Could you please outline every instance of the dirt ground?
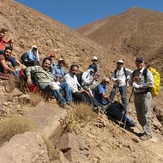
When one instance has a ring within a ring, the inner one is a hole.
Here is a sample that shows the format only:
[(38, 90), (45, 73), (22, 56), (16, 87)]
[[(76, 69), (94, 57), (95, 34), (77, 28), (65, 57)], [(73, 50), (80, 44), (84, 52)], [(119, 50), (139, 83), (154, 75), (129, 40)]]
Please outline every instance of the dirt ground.
[[(90, 148), (89, 163), (141, 163), (158, 163), (163, 162), (163, 136), (162, 136), (154, 131), (153, 138), (149, 140), (143, 141), (140, 140), (137, 134), (141, 132), (140, 131), (137, 127), (131, 128), (134, 130), (127, 130), (117, 124), (111, 120), (108, 120), (104, 115), (100, 115), (98, 119), (98, 120), (91, 122), (84, 127), (85, 128), (80, 128), (79, 134), (83, 138), (84, 138), (86, 142)], [(131, 115), (131, 113), (135, 114), (133, 109), (130, 113)], [(137, 121), (135, 116), (134, 121), (138, 122)], [(137, 126), (141, 128), (138, 123)]]

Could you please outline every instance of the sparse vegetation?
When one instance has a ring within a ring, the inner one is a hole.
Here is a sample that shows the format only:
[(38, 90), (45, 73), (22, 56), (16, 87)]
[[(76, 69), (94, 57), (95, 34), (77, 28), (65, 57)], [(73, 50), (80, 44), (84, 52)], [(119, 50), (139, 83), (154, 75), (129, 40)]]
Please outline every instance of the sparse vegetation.
[(5, 142), (10, 140), (10, 138), (17, 134), (19, 134), (29, 131), (33, 131), (35, 130), (34, 126), (31, 121), (25, 118), (21, 117), (19, 117), (15, 116), (15, 117), (10, 118), (0, 122), (0, 145), (1, 145)]
[(52, 140), (48, 139), (43, 136), (42, 137), (47, 147), (48, 153), (48, 154), (50, 161), (51, 161), (59, 159), (59, 152), (60, 152), (58, 148), (57, 149)]
[(44, 100), (41, 94), (39, 93), (35, 93), (31, 92), (30, 95), (30, 102), (31, 106), (36, 106), (37, 104), (43, 100)]
[(93, 112), (93, 111), (90, 106), (83, 103), (79, 103), (81, 104), (77, 104), (75, 108), (70, 112), (69, 113), (65, 120), (67, 124), (66, 131), (69, 132), (73, 132), (71, 131), (77, 132), (77, 125), (79, 124), (83, 124), (84, 126), (89, 122), (94, 119), (97, 118), (98, 114), (97, 116), (97, 113)]

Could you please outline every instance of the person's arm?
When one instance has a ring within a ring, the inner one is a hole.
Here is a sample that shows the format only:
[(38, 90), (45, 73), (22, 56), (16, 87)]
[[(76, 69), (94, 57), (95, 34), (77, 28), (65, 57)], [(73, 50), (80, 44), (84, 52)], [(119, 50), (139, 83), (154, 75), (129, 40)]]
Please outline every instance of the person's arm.
[(39, 66), (29, 66), (31, 67), (27, 67), (25, 71), (26, 71), (27, 80), (27, 84), (30, 85), (32, 84), (31, 75), (31, 71), (33, 71), (37, 72), (39, 68)]
[(15, 72), (15, 70), (11, 68), (6, 64), (5, 60), (1, 60), (0, 62), (4, 70), (11, 72)]
[(112, 103), (112, 102), (105, 93), (101, 93), (101, 95), (107, 102)]

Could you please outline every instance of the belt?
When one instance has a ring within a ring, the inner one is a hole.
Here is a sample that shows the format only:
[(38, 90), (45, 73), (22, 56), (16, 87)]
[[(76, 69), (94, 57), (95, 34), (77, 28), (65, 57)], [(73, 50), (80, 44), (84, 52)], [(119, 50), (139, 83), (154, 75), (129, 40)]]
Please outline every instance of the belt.
[(134, 94), (145, 94), (151, 91), (143, 91), (141, 92), (134, 92)]

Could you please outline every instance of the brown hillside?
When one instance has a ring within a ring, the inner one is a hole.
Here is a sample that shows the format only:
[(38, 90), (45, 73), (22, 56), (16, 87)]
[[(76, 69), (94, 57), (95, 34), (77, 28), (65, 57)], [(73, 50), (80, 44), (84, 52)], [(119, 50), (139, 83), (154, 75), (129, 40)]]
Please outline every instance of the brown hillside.
[(121, 14), (114, 16), (108, 17), (76, 29), (79, 33), (83, 34), (89, 38), (104, 46), (108, 49), (114, 50), (114, 51), (123, 55), (144, 56), (146, 60), (154, 65), (161, 74), (163, 74), (163, 63), (162, 65), (163, 59), (162, 55), (163, 41), (163, 13), (144, 9), (136, 8), (132, 8)]
[[(111, 72), (115, 67), (117, 60), (122, 59), (125, 61), (125, 67), (134, 68), (134, 61), (135, 55), (148, 55), (149, 60), (153, 59), (154, 63), (157, 63), (156, 67), (162, 72), (161, 59), (156, 58), (163, 50), (161, 43), (162, 38), (160, 36), (162, 29), (157, 32), (156, 28), (153, 28), (153, 33), (151, 36), (150, 26), (155, 25), (161, 27), (162, 14), (156, 12), (139, 9), (132, 9), (120, 15), (106, 18), (91, 24), (82, 27), (76, 31), (75, 31), (60, 23), (38, 12), (16, 2), (12, 0), (1, 0), (0, 18), (1, 22), (0, 28), (6, 28), (8, 32), (5, 37), (8, 39), (13, 38), (17, 39), (14, 45), (14, 54), (17, 59), (20, 59), (20, 55), (27, 50), (33, 45), (37, 45), (41, 59), (51, 53), (55, 53), (57, 58), (64, 57), (68, 65), (67, 68), (73, 63), (78, 63), (80, 66), (80, 70), (84, 71), (90, 63), (92, 56), (96, 55), (99, 59), (100, 70), (102, 74), (107, 74), (111, 75)], [(155, 111), (152, 117), (154, 135), (152, 139), (147, 141), (140, 141), (138, 137), (139, 129), (135, 127), (129, 131), (125, 129), (111, 120), (108, 120), (105, 115), (100, 114), (94, 121), (89, 114), (87, 116), (84, 106), (77, 108), (82, 112), (76, 112), (79, 116), (78, 121), (74, 119), (75, 115), (70, 115), (71, 121), (67, 127), (67, 129), (74, 130), (74, 133), (82, 138), (80, 149), (82, 150), (82, 154), (87, 158), (87, 163), (129, 163), (144, 163), (163, 162), (163, 139), (162, 135), (163, 117), (161, 98), (163, 92), (160, 91), (160, 93), (153, 101), (152, 107)], [(3, 110), (5, 114), (0, 116), (3, 119), (6, 115), (11, 116), (14, 114), (23, 115), (24, 105), (21, 109), (21, 105), (15, 105), (19, 102), (17, 96), (23, 96), (23, 93), (16, 89), (11, 93), (9, 87), (6, 83), (6, 87), (0, 85), (0, 109), (3, 114)], [(31, 110), (32, 117), (38, 121), (39, 127), (41, 123), (47, 130), (51, 130), (51, 126), (55, 123), (51, 123), (51, 119), (56, 118), (58, 123), (62, 123), (53, 115), (59, 113), (52, 113), (50, 107), (46, 109), (44, 102), (43, 109), (38, 104), (35, 109), (31, 106), (28, 106), (26, 112)], [(135, 110), (132, 99), (129, 108), (129, 117), (137, 122)], [(56, 100), (51, 99), (50, 103), (55, 111), (63, 108), (61, 108), (56, 106)], [(77, 157), (77, 162), (83, 163), (78, 157), (79, 152), (74, 151), (71, 155)], [(82, 116), (88, 118), (91, 122), (81, 122)], [(151, 14), (151, 18), (149, 20), (153, 23), (149, 26), (148, 15)], [(76, 141), (70, 140), (76, 150)], [(30, 96), (32, 100), (37, 101), (37, 96)], [(15, 97), (15, 101), (11, 102), (11, 97)], [(60, 134), (59, 128), (56, 128), (57, 134)], [(67, 113), (72, 110), (63, 110)], [(82, 35), (83, 33), (90, 38), (88, 38)], [(157, 18), (152, 15), (158, 14)], [(115, 97), (120, 100), (120, 96)], [(13, 151), (18, 151), (15, 147)], [(45, 116), (45, 112), (47, 113), (48, 117)], [(10, 86), (14, 88), (16, 86), (12, 85)], [(29, 103), (29, 97), (26, 99)], [(46, 120), (49, 126), (46, 126)], [(38, 112), (34, 111), (38, 108)], [(88, 148), (84, 148), (87, 144)], [(37, 116), (32, 113), (35, 112)], [(23, 148), (27, 146), (22, 145)], [(159, 22), (156, 24), (156, 20)], [(150, 54), (156, 54), (153, 56)]]
[[(8, 34), (7, 32), (5, 38), (14, 38), (17, 40), (14, 46), (14, 53), (17, 59), (19, 59), (21, 54), (29, 49), (33, 45), (37, 45), (40, 52), (42, 58), (51, 53), (55, 53), (57, 58), (64, 57), (66, 60), (69, 66), (72, 62), (79, 63), (81, 67), (81, 70), (85, 70), (90, 63), (90, 60), (94, 54), (99, 58), (102, 66), (101, 71), (106, 74), (110, 73), (110, 69), (108, 66), (108, 61), (110, 65), (110, 63), (117, 60), (119, 56), (114, 56), (112, 52), (107, 50), (98, 44), (91, 41), (87, 38), (82, 36), (77, 32), (46, 16), (36, 11), (18, 3), (11, 0), (2, 1), (1, 6), (0, 16), (1, 22), (0, 28), (4, 28), (8, 29)], [(108, 69), (104, 69), (105, 66)]]

